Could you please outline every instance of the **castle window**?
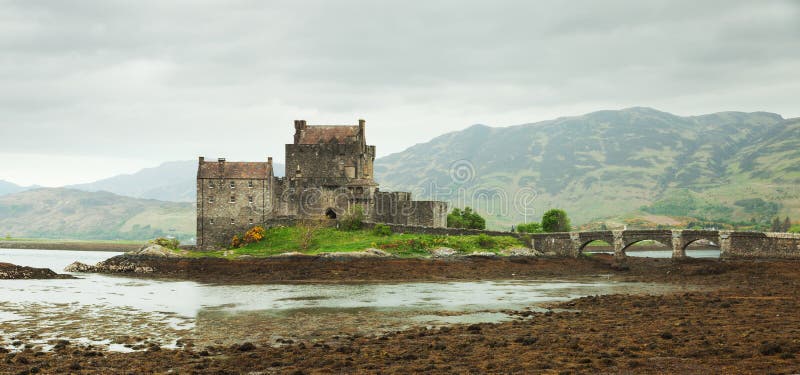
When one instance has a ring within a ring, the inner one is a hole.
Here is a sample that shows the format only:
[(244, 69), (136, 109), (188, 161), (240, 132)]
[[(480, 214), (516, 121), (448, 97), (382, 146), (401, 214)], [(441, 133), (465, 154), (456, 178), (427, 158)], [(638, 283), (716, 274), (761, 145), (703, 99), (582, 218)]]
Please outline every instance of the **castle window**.
[(214, 220), (212, 217), (209, 221), (210, 226), (211, 225), (214, 225)]
[(235, 223), (235, 221), (232, 217), (230, 223), (232, 225), (236, 224)]
[(236, 198), (233, 194), (230, 198), (230, 202), (229, 200), (230, 203), (234, 203), (236, 202)]
[(253, 188), (254, 184), (252, 180), (249, 180), (248, 182), (248, 186), (249, 188)]
[(231, 189), (234, 189), (235, 187), (235, 182), (233, 181), (231, 181), (229, 185)]
[(209, 181), (208, 186), (211, 190), (212, 189), (216, 186), (214, 186), (214, 182), (213, 181)]
[(253, 224), (253, 220), (251, 217), (249, 220), (249, 224), (253, 225), (251, 224)]
[(214, 200), (214, 196), (210, 196), (209, 199), (209, 203), (214, 203), (215, 199)]
[(252, 204), (254, 201), (254, 200), (253, 196), (248, 196), (248, 202)]

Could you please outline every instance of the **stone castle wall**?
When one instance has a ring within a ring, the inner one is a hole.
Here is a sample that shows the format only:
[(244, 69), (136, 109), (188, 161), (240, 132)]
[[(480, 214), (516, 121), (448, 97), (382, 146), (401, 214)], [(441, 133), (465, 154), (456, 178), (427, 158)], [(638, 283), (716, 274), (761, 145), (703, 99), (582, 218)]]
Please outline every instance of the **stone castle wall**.
[(446, 219), (448, 206), (446, 202), (434, 201), (417, 201), (411, 200), (411, 193), (407, 192), (376, 192), (374, 195), (374, 206), (370, 216), (371, 220), (377, 222), (410, 226), (433, 227), (438, 227), (442, 228), (446, 227)]
[(234, 235), (240, 235), (252, 226), (264, 222), (272, 213), (272, 191), (269, 179), (198, 179), (198, 187), (197, 204), (198, 214), (197, 223), (198, 249), (210, 245), (228, 245)]

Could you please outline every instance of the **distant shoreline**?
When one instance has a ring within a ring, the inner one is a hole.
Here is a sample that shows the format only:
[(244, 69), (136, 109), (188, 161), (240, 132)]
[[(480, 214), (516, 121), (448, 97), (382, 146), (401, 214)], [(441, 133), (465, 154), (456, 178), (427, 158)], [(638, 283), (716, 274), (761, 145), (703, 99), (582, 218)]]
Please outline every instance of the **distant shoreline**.
[(120, 243), (96, 241), (49, 240), (2, 240), (0, 243), (0, 248), (5, 249), (21, 249), (60, 250), (89, 251), (104, 251), (125, 252), (139, 249), (144, 243)]

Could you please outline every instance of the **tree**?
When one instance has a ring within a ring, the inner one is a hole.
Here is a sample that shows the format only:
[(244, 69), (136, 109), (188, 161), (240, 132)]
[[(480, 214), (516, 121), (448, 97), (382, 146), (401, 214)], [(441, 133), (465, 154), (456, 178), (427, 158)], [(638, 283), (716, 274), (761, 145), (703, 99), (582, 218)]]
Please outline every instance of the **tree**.
[(791, 224), (790, 218), (787, 216), (784, 221), (782, 229), (782, 232), (789, 232), (790, 229), (792, 225)]
[(485, 219), (475, 212), (470, 207), (466, 207), (462, 210), (455, 207), (447, 217), (447, 226), (453, 228), (478, 229), (485, 229)]
[(782, 228), (783, 225), (779, 217), (776, 216), (772, 221), (770, 228), (770, 232), (780, 232)]
[(543, 216), (541, 225), (543, 230), (546, 232), (567, 232), (571, 230), (570, 221), (565, 211), (561, 209), (551, 209), (546, 212)]
[(540, 223), (536, 222), (530, 222), (532, 223), (528, 223), (518, 224), (516, 227), (516, 231), (520, 233), (540, 233), (544, 232)]

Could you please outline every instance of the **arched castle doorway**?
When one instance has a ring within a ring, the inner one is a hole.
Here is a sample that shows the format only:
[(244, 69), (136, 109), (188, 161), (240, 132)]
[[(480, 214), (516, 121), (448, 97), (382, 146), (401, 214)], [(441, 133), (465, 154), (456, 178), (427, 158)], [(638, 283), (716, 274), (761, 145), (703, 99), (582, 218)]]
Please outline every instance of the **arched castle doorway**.
[(328, 208), (325, 212), (325, 216), (329, 219), (336, 219), (337, 217), (336, 213), (332, 208)]

